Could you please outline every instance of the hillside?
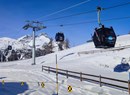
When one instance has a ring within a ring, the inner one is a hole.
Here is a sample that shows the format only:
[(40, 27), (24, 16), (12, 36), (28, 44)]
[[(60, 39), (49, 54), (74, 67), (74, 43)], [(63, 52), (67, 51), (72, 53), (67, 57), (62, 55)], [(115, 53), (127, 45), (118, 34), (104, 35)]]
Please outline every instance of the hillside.
[[(126, 57), (128, 63), (130, 64), (130, 55), (129, 53), (130, 49), (129, 47), (112, 51), (106, 51), (109, 50), (105, 48), (105, 52), (101, 52), (101, 50), (104, 50), (104, 49), (96, 49), (93, 44), (94, 43), (87, 43), (82, 45), (65, 50), (61, 51), (58, 51), (54, 53), (39, 57), (36, 58), (36, 65), (31, 65), (32, 63), (32, 59), (17, 61), (0, 63), (0, 70), (1, 80), (5, 80), (5, 82), (10, 82), (13, 84), (8, 87), (5, 86), (5, 90), (8, 91), (6, 95), (12, 95), (8, 93), (15, 93), (14, 90), (16, 90), (16, 93), (21, 95), (40, 95), (42, 94), (47, 95), (51, 95), (56, 91), (55, 88), (55, 74), (51, 73), (49, 74), (46, 72), (41, 72), (41, 67), (42, 65), (47, 66), (56, 67), (55, 64), (56, 60), (55, 56), (57, 53), (58, 59), (58, 67), (66, 70), (70, 70), (74, 71), (87, 73), (96, 75), (100, 75), (124, 80), (128, 81), (128, 72), (121, 72), (123, 73), (114, 72), (113, 70), (116, 65), (120, 64), (122, 57)], [(128, 93), (124, 91), (120, 90), (118, 90), (108, 87), (99, 87), (98, 85), (86, 82), (81, 82), (78, 80), (70, 78), (68, 79), (65, 77), (59, 75), (59, 95), (117, 95), (128, 95)], [(128, 45), (130, 45), (129, 43), (130, 39), (130, 35), (122, 35), (124, 36), (119, 36), (117, 40), (116, 47)], [(25, 81), (26, 82), (24, 88), (22, 88), (19, 85), (16, 89), (14, 85), (18, 85), (21, 84), (16, 82)], [(70, 85), (73, 87), (73, 91), (70, 93), (67, 92), (67, 86)], [(42, 83), (40, 82), (44, 81), (45, 83), (45, 88), (41, 88), (41, 86), (38, 86), (38, 82)], [(0, 92), (1, 94), (5, 93), (3, 89), (2, 91), (4, 92)], [(89, 52), (90, 53), (81, 53), (83, 52)], [(91, 52), (88, 51), (93, 51)], [(97, 51), (99, 52), (94, 52)], [(0, 90), (2, 89), (1, 87)]]
[[(70, 49), (55, 53), (58, 55), (58, 63), (59, 68), (62, 68), (70, 70), (82, 72), (94, 74), (98, 75), (102, 74), (101, 75), (113, 77), (113, 76), (117, 75), (118, 78), (128, 80), (128, 74), (127, 72), (119, 73), (113, 72), (115, 66), (121, 63), (121, 60), (123, 57), (127, 59), (128, 62), (130, 62), (130, 54), (128, 53), (130, 49), (130, 48), (126, 48), (126, 49), (112, 51), (104, 52), (100, 52), (100, 51), (105, 49), (97, 49), (95, 48), (93, 43), (89, 43), (82, 45), (75, 47), (74, 47)], [(130, 42), (130, 35), (122, 35), (124, 36), (119, 36), (117, 40), (116, 47), (114, 48), (121, 46), (130, 45), (129, 40)], [(44, 62), (44, 65), (51, 66), (51, 67), (55, 67), (55, 54), (51, 54), (51, 55), (46, 56), (42, 58)], [(83, 52), (88, 52), (86, 51), (91, 51), (90, 53), (86, 54), (82, 53)], [(39, 61), (41, 57), (39, 57), (38, 59)], [(98, 50), (99, 52), (94, 52)], [(51, 60), (47, 60), (50, 58), (51, 58)], [(81, 54), (78, 53), (80, 53), (81, 51)], [(114, 74), (111, 74), (112, 73)], [(121, 76), (123, 77), (120, 77)]]

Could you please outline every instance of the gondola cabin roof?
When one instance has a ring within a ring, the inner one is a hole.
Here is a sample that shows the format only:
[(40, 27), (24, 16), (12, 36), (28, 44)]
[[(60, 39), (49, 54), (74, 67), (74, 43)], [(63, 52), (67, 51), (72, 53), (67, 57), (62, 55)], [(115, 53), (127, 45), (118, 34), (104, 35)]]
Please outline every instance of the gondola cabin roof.
[(105, 25), (101, 26), (103, 27), (95, 28), (95, 32), (99, 35), (103, 36), (103, 35), (107, 36), (108, 35), (116, 36), (115, 32), (114, 31), (112, 26), (109, 28), (103, 26)]

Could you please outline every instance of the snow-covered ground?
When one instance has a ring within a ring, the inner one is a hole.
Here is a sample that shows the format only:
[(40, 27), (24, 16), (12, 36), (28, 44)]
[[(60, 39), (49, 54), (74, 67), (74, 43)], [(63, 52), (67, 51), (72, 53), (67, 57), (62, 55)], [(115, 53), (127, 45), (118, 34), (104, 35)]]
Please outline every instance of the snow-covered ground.
[[(126, 58), (129, 64), (130, 64), (130, 48), (128, 48), (118, 51), (97, 52), (95, 52), (87, 54), (79, 54), (79, 52), (89, 51), (94, 50), (103, 50), (101, 49), (96, 49), (93, 44), (94, 43), (86, 43), (86, 44), (71, 48), (71, 49), (66, 50), (50, 54), (40, 57), (36, 58), (36, 65), (31, 65), (32, 63), (32, 59), (17, 61), (12, 62), (0, 63), (0, 81), (4, 80), (5, 84), (4, 85), (0, 84), (0, 95), (53, 95), (54, 92), (56, 92), (55, 74), (53, 73), (48, 74), (46, 71), (42, 71), (42, 65), (48, 66), (55, 67), (55, 63), (56, 61), (55, 56), (57, 53), (58, 59), (58, 67), (63, 69), (92, 74), (96, 75), (100, 75), (123, 80), (128, 80), (128, 72), (116, 73), (118, 72), (113, 72), (114, 68), (117, 64), (120, 64), (122, 57)], [(63, 76), (59, 75), (59, 95), (128, 95), (128, 92), (119, 90), (113, 88), (107, 87), (99, 87), (99, 85), (86, 82), (85, 81), (81, 82), (79, 80), (71, 78), (67, 78)], [(116, 45), (116, 47), (127, 45), (130, 45), (130, 35), (122, 35), (124, 36), (119, 36)], [(68, 85), (71, 85), (73, 89), (72, 92), (68, 92), (67, 90)], [(45, 86), (43, 89), (40, 84), (41, 84), (41, 82), (45, 82)], [(21, 86), (21, 81), (25, 82), (23, 86)]]

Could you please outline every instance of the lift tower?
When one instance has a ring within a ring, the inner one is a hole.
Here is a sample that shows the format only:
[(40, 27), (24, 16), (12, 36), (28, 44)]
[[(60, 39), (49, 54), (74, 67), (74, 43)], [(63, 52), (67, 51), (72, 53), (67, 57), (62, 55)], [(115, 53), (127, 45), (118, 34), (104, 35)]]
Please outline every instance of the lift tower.
[(35, 65), (36, 64), (35, 55), (35, 47), (36, 49), (35, 44), (35, 32), (40, 30), (46, 28), (46, 26), (43, 26), (41, 22), (37, 21), (26, 21), (27, 23), (24, 27), (23, 25), (23, 29), (26, 30), (29, 28), (32, 28), (33, 32), (33, 40), (32, 51), (32, 55), (33, 61), (32, 65)]

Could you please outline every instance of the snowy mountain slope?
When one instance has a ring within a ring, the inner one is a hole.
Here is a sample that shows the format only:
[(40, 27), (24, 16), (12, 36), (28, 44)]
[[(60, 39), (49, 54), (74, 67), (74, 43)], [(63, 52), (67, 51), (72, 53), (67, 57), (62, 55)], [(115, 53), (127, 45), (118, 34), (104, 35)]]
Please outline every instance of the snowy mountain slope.
[[(17, 61), (12, 62), (0, 63), (0, 71), (1, 69), (0, 76), (1, 76), (0, 80), (4, 80), (10, 82), (14, 82), (25, 81), (27, 85), (23, 92), (18, 92), (19, 95), (42, 95), (40, 94), (48, 95), (52, 95), (52, 93), (56, 91), (55, 84), (55, 74), (45, 72), (41, 72), (41, 66), (44, 65), (48, 66), (55, 67), (56, 57), (56, 53), (58, 57), (58, 67), (64, 69), (80, 72), (88, 73), (96, 75), (100, 75), (115, 78), (124, 80), (128, 80), (128, 72), (119, 73), (113, 72), (113, 68), (118, 64), (120, 64), (122, 57), (124, 57), (128, 59), (129, 64), (130, 64), (129, 60), (130, 56), (130, 48), (122, 49), (124, 50), (102, 52), (86, 54), (80, 54), (79, 56), (78, 52), (94, 50), (103, 50), (101, 49), (96, 49), (93, 44), (94, 43), (86, 43), (88, 44), (81, 45), (67, 50), (61, 51), (36, 58), (36, 65), (31, 66), (32, 62), (32, 59)], [(101, 89), (98, 85), (86, 82), (81, 82), (78, 80), (70, 78), (68, 79), (62, 76), (59, 76), (59, 84), (60, 82), (59, 89), (59, 95), (128, 95), (128, 93), (126, 92), (107, 87), (103, 87)], [(130, 45), (129, 40), (130, 42), (130, 35), (124, 35), (119, 37), (117, 41), (116, 47), (125, 45)], [(42, 87), (38, 86), (38, 82), (41, 82), (44, 81), (46, 86), (44, 87), (46, 88), (40, 88)], [(73, 91), (70, 93), (67, 92), (67, 86), (70, 85), (73, 87)], [(12, 91), (10, 86), (10, 88), (6, 88), (5, 90), (1, 90), (9, 93), (6, 95), (10, 95), (9, 92), (14, 92)], [(17, 90), (19, 89), (14, 88), (15, 83), (12, 87), (13, 88)], [(124, 43), (127, 42), (126, 44)], [(2, 89), (1, 87), (0, 90)]]
[(32, 40), (32, 36), (28, 35), (24, 35), (26, 36), (23, 36), (17, 39), (18, 41), (24, 43), (28, 43)]
[(1, 38), (0, 39), (0, 44), (1, 42), (0, 49), (5, 49), (9, 46), (7, 45), (13, 45), (11, 46), (15, 49), (21, 49), (25, 46), (23, 44), (19, 42), (15, 39), (5, 37)]
[[(8, 38), (6, 37), (0, 38), (0, 43), (2, 43), (0, 47), (0, 50), (4, 50), (9, 46), (7, 45), (11, 45), (14, 50), (25, 50), (32, 49), (33, 39), (31, 35), (26, 35), (24, 36), (23, 36), (17, 39)], [(42, 33), (36, 36), (35, 37), (35, 41), (36, 49), (40, 49), (43, 50), (44, 48), (44, 46), (46, 46), (50, 44), (52, 44), (52, 50), (53, 52), (58, 51), (59, 51), (59, 46), (58, 45), (59, 43), (52, 39), (48, 37), (49, 36), (45, 33)], [(67, 44), (64, 42), (62, 48), (65, 49), (66, 49), (65, 45)]]
[[(0, 43), (2, 43), (0, 47), (0, 49), (4, 49), (8, 47), (8, 45), (12, 45), (13, 47), (13, 49), (31, 49), (32, 45), (32, 36), (28, 35), (26, 35), (17, 39), (13, 39), (5, 37), (1, 38), (0, 39)], [(50, 39), (46, 34), (42, 33), (40, 35), (36, 36), (36, 48), (43, 48), (41, 47), (45, 44), (48, 44), (50, 41)]]
[(10, 44), (11, 44), (17, 40), (9, 38), (6, 37), (2, 37), (4, 38), (0, 38), (0, 43), (1, 43), (0, 47), (1, 49), (5, 49), (9, 43)]
[[(49, 43), (50, 41), (50, 37), (49, 39), (47, 35), (42, 33), (42, 35), (41, 33), (38, 37), (37, 35), (35, 39), (36, 41), (35, 40), (36, 45), (35, 43), (36, 47), (37, 48), (42, 48), (42, 46)], [(32, 47), (33, 40), (32, 42), (32, 40), (27, 44)]]

